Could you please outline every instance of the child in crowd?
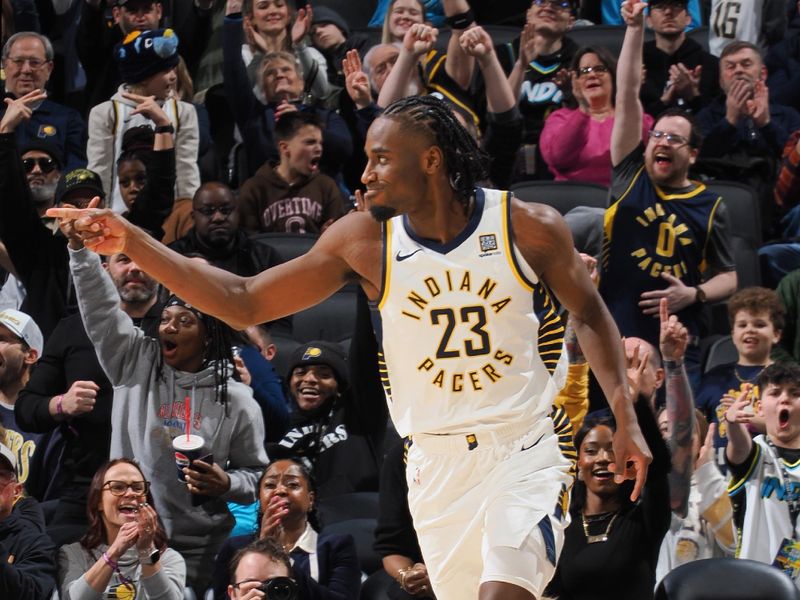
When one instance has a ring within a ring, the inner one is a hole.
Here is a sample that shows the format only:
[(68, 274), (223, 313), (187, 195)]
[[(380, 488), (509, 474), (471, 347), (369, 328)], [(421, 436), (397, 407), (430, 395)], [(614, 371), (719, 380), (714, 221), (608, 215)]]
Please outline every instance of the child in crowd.
[[(176, 152), (176, 197), (192, 197), (200, 184), (198, 160), (199, 134), (197, 112), (192, 104), (177, 99), (176, 93), (178, 56), (177, 52), (178, 38), (170, 28), (142, 32), (134, 31), (115, 49), (114, 58), (118, 63), (123, 83), (111, 99), (92, 108), (89, 119), (89, 137), (87, 148), (89, 167), (100, 175), (105, 190), (112, 190), (110, 207), (117, 212), (125, 211), (125, 207), (117, 179), (117, 160), (122, 151), (123, 136), (128, 129), (144, 124), (151, 125), (156, 133), (173, 132)], [(143, 100), (151, 98), (161, 107), (159, 114), (143, 105)]]
[(296, 111), (282, 115), (275, 125), (275, 137), (280, 155), (280, 161), (274, 168), (268, 164), (262, 166), (253, 177), (245, 182), (240, 193), (241, 224), (245, 230), (257, 232), (321, 233), (344, 213), (342, 196), (334, 180), (318, 170), (322, 153), (322, 124), (314, 114)]
[(800, 587), (800, 570), (797, 559), (797, 549), (800, 544), (797, 523), (800, 512), (800, 471), (797, 467), (800, 459), (800, 366), (793, 363), (776, 363), (765, 368), (758, 379), (760, 394), (758, 413), (764, 420), (767, 434), (752, 438), (746, 426), (753, 418), (747, 389), (742, 390), (724, 415), (728, 431), (726, 457), (732, 477), (729, 489), (734, 508), (734, 519), (739, 533), (737, 557), (755, 560), (776, 566), (788, 574)]
[[(785, 318), (785, 312), (778, 296), (773, 290), (759, 287), (749, 287), (741, 290), (732, 296), (728, 304), (728, 309), (732, 340), (737, 350), (737, 362), (724, 364), (714, 368), (703, 376), (695, 401), (696, 407), (702, 411), (708, 422), (716, 425), (715, 443), (716, 463), (725, 474), (724, 450), (727, 440), (727, 425), (722, 417), (737, 395), (747, 388), (753, 410), (757, 402), (759, 389), (755, 384), (763, 369), (773, 362), (770, 357), (771, 348), (779, 341)], [(756, 415), (752, 421), (753, 430), (763, 433), (763, 423)]]

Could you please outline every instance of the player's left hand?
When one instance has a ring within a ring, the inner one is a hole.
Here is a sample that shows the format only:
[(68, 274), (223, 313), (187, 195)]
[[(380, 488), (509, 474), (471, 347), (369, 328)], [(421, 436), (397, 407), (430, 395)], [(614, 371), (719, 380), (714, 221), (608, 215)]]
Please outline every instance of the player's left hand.
[(661, 298), (666, 298), (667, 302), (667, 308), (670, 314), (676, 313), (694, 302), (697, 293), (694, 287), (687, 286), (678, 278), (668, 273), (661, 273), (662, 278), (669, 282), (668, 288), (648, 291), (641, 293), (639, 305), (644, 314), (658, 317), (660, 310), (660, 302)]
[(682, 359), (684, 355), (689, 342), (689, 337), (688, 330), (682, 324), (675, 315), (670, 315), (668, 311), (666, 298), (661, 298), (659, 306), (660, 310), (660, 331), (659, 348), (663, 359), (673, 361)]

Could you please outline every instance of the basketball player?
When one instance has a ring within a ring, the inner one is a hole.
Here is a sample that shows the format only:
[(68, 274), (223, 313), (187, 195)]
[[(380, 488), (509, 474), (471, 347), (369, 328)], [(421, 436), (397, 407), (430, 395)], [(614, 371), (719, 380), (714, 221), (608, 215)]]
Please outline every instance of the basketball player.
[(540, 597), (554, 570), (566, 523), (571, 462), (560, 451), (549, 414), (563, 375), (563, 324), (557, 312), (557, 299), (572, 313), (581, 344), (602, 385), (619, 424), (615, 442), (617, 478), (636, 478), (635, 497), (645, 480), (650, 455), (637, 424), (628, 392), (620, 336), (575, 250), (566, 223), (550, 207), (513, 201), (508, 193), (474, 187), (485, 174), (485, 158), (442, 100), (431, 97), (410, 97), (394, 103), (372, 124), (366, 140), (367, 165), (361, 179), (368, 189), (363, 199), (372, 215), (356, 212), (334, 223), (306, 255), (246, 279), (179, 257), (110, 211), (59, 209), (49, 214), (73, 223), (88, 245), (100, 253), (124, 252), (177, 295), (239, 328), (291, 314), (322, 301), (349, 281), (358, 281), (376, 307), (375, 329), (382, 346), (383, 373), (390, 410), (398, 432), (413, 439), (407, 468), (410, 506), (435, 594), (441, 600), (528, 600)]

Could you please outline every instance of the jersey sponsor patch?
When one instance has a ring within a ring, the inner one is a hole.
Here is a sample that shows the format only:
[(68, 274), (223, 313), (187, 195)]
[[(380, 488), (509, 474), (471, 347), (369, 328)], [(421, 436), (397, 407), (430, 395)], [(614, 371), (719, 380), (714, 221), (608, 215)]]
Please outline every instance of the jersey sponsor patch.
[(480, 235), (479, 240), (480, 248), (481, 252), (487, 252), (497, 250), (498, 246), (497, 239), (495, 234), (490, 234), (486, 235)]

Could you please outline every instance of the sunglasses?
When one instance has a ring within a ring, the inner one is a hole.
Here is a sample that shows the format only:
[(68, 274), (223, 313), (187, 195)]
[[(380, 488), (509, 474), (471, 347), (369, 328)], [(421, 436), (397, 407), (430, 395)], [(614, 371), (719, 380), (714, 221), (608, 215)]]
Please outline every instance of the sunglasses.
[(581, 67), (577, 69), (578, 76), (584, 76), (594, 72), (594, 73), (599, 74), (608, 73), (610, 69), (606, 66), (601, 64), (600, 65), (592, 66)]
[(121, 481), (112, 480), (105, 483), (101, 489), (106, 489), (110, 491), (112, 495), (119, 496), (123, 496), (129, 488), (137, 495), (145, 495), (148, 491), (151, 483), (147, 481), (136, 481), (129, 483)]
[(22, 160), (22, 163), (26, 173), (31, 173), (37, 164), (42, 173), (47, 174), (55, 170), (58, 166), (55, 160), (49, 157), (40, 157), (36, 158), (26, 158)]

